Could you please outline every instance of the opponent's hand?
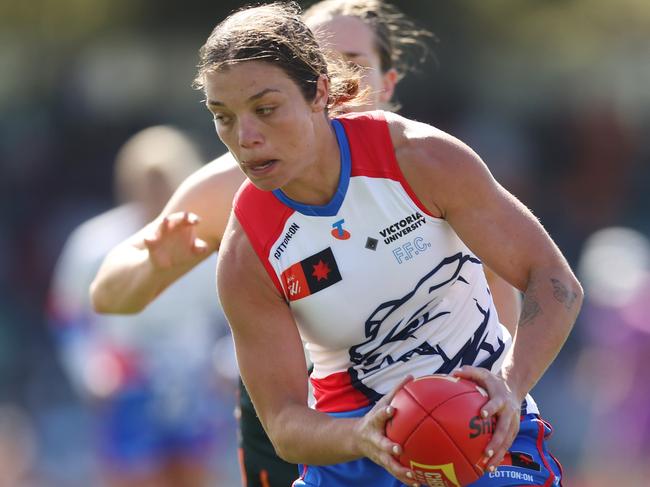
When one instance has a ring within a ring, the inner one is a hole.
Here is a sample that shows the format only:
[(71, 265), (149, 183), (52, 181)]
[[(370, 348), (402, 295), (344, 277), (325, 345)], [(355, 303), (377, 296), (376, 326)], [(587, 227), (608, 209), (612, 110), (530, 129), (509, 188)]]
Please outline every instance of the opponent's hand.
[(452, 373), (455, 376), (474, 381), (486, 390), (489, 396), (489, 400), (481, 410), (481, 416), (485, 418), (497, 416), (497, 423), (492, 438), (486, 447), (484, 460), (486, 470), (493, 471), (501, 463), (505, 455), (512, 444), (519, 431), (521, 410), (521, 402), (503, 378), (486, 369), (466, 365)]
[(196, 214), (188, 212), (176, 212), (164, 217), (151, 236), (144, 237), (144, 245), (149, 252), (149, 257), (154, 267), (163, 270), (179, 266), (189, 265), (201, 259), (208, 250), (208, 246), (206, 242), (196, 237), (195, 227), (201, 221)]
[(392, 475), (406, 485), (417, 487), (419, 484), (414, 480), (415, 476), (411, 470), (401, 465), (395, 457), (401, 455), (402, 447), (385, 436), (385, 423), (394, 415), (394, 408), (389, 404), (396, 392), (414, 378), (408, 375), (395, 389), (381, 399), (356, 425), (355, 432), (359, 448), (363, 455), (384, 468)]

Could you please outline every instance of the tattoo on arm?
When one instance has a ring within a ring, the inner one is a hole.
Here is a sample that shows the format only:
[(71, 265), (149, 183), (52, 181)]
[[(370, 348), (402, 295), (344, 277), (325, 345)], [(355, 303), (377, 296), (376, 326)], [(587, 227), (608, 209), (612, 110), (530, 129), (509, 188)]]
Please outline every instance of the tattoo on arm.
[(542, 309), (538, 301), (536, 292), (537, 284), (535, 280), (531, 280), (524, 294), (521, 313), (519, 321), (519, 327), (525, 327), (533, 324), (535, 319), (540, 315), (543, 314)]
[(569, 290), (563, 283), (556, 279), (551, 278), (551, 282), (553, 286), (553, 295), (556, 300), (564, 305), (567, 310), (571, 309), (574, 303), (577, 298), (577, 294)]
[(524, 327), (532, 324), (534, 320), (537, 316), (542, 314), (542, 310), (540, 306), (534, 293), (532, 292), (527, 292), (524, 297), (521, 314), (519, 322), (519, 327)]

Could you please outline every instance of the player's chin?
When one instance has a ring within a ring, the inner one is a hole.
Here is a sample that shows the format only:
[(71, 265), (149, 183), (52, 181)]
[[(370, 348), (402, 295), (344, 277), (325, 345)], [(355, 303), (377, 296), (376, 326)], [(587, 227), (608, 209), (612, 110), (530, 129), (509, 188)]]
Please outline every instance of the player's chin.
[(263, 191), (273, 191), (281, 188), (283, 184), (279, 178), (273, 177), (257, 177), (254, 175), (249, 175), (247, 174), (249, 181), (257, 188)]
[(272, 191), (281, 188), (284, 183), (284, 180), (279, 173), (273, 166), (263, 171), (254, 170), (249, 168), (244, 171), (247, 177), (254, 186), (263, 191)]
[(273, 191), (277, 189), (279, 189), (280, 186), (276, 184), (272, 184), (267, 181), (261, 181), (256, 179), (250, 178), (249, 177), (250, 182), (257, 188), (260, 190), (265, 191)]

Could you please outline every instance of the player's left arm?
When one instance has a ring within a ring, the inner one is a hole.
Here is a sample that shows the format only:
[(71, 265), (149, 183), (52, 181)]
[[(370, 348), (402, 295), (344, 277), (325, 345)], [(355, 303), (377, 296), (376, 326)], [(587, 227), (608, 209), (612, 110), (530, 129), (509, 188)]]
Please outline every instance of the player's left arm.
[(576, 319), (583, 297), (582, 289), (561, 252), (532, 213), (494, 179), (480, 157), (459, 140), (430, 126), (396, 118), (390, 125), (400, 165), (417, 195), (430, 210), (446, 220), (470, 249), (490, 268), (524, 293), (521, 315), (513, 346), (505, 360), (501, 373), (503, 380), (485, 370), (470, 367), (465, 375), (486, 385), (491, 398), (485, 408), (487, 414), (500, 417), (497, 429), (487, 449), (494, 452), (487, 467), (498, 465), (518, 430), (518, 409), (525, 396), (540, 378), (561, 349)]

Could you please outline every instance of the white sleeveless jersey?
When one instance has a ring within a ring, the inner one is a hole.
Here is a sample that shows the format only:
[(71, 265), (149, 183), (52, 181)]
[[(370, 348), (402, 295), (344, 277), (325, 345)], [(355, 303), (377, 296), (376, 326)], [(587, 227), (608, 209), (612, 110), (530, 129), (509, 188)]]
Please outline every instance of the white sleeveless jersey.
[[(348, 411), (371, 404), (390, 391), (406, 375), (420, 376), (435, 373), (448, 373), (466, 364), (498, 370), (512, 339), (508, 331), (500, 325), (480, 261), (459, 238), (446, 221), (430, 215), (406, 182), (396, 160), (387, 124), (382, 112), (347, 115), (333, 121), (341, 154), (341, 173), (338, 190), (330, 203), (324, 206), (304, 205), (291, 200), (280, 191), (263, 192), (246, 181), (235, 198), (234, 210), (252, 245), (276, 286), (288, 302), (314, 367), (311, 377), (317, 409), (328, 412)], [(533, 401), (525, 401), (526, 412), (536, 412)]]

